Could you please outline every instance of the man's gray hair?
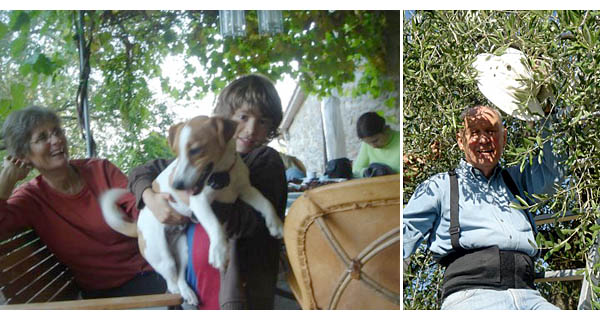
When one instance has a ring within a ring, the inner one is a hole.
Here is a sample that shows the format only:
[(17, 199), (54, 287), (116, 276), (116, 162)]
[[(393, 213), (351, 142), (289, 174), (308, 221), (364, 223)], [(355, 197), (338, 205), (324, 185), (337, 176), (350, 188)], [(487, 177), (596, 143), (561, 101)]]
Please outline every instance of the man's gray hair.
[(461, 124), (465, 121), (466, 116), (477, 109), (482, 108), (482, 107), (487, 108), (494, 112), (499, 118), (500, 119), (500, 123), (502, 123), (503, 119), (501, 112), (496, 108), (492, 106), (487, 105), (483, 105), (479, 104), (481, 105), (477, 105), (465, 108), (461, 113), (460, 116)]
[(6, 118), (2, 127), (2, 136), (9, 155), (19, 158), (23, 158), (29, 154), (30, 150), (30, 141), (34, 129), (39, 126), (48, 123), (52, 123), (57, 125), (61, 124), (60, 118), (53, 110), (37, 106), (30, 106), (23, 109), (12, 112)]

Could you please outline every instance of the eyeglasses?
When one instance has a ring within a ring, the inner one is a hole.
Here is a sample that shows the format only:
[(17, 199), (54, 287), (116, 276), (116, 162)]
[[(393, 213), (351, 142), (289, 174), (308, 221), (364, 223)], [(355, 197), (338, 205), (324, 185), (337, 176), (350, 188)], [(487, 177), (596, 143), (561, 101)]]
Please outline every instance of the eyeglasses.
[(55, 138), (60, 138), (64, 137), (64, 133), (63, 129), (59, 127), (58, 127), (53, 128), (53, 129), (40, 132), (38, 134), (32, 141), (33, 144), (45, 144), (49, 142), (52, 136), (57, 137)]

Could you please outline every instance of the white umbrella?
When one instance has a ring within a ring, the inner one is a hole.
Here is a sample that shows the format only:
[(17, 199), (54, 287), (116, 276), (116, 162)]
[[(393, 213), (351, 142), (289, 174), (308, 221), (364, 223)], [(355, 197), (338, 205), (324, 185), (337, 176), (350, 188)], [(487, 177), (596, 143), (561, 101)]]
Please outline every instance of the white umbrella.
[(540, 88), (535, 85), (533, 78), (533, 72), (527, 64), (525, 55), (521, 51), (511, 48), (507, 48), (505, 53), (499, 56), (491, 54), (479, 54), (472, 66), (478, 71), (477, 81), (479, 89), (487, 99), (491, 101), (494, 105), (506, 113), (519, 119), (527, 121), (538, 120), (544, 116), (544, 112), (536, 97)]

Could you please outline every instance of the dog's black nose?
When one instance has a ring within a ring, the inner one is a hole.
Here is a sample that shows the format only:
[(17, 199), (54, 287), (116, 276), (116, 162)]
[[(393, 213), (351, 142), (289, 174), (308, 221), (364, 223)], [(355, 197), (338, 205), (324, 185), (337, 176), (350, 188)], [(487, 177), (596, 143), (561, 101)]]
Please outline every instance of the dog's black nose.
[(173, 187), (177, 190), (185, 190), (183, 181), (179, 180), (178, 181), (174, 181), (173, 183)]

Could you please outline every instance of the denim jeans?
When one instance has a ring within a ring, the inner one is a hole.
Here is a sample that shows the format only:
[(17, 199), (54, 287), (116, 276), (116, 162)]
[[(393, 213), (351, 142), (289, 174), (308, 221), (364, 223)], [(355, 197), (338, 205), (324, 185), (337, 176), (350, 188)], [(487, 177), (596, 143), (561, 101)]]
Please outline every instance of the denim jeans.
[(124, 284), (119, 287), (101, 290), (90, 290), (88, 291), (82, 290), (81, 295), (83, 299), (105, 298), (116, 297), (120, 297), (142, 295), (167, 293), (167, 288), (165, 280), (157, 273), (153, 271), (147, 271), (139, 274)]
[(550, 303), (540, 295), (538, 291), (530, 289), (514, 289), (502, 290), (480, 289), (469, 289), (453, 293), (444, 300), (441, 307), (442, 310), (558, 310), (560, 309)]
[(290, 167), (290, 168), (286, 170), (286, 180), (289, 181), (295, 179), (303, 179), (305, 176), (305, 174), (297, 168), (295, 167)]

